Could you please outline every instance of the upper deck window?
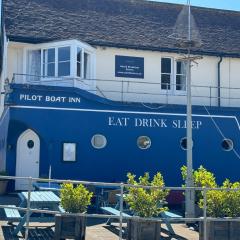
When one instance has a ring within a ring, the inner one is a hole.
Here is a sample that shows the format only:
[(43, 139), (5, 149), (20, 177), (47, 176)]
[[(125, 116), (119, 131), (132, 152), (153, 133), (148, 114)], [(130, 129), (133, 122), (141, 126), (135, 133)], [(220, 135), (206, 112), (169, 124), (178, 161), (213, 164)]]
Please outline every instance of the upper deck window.
[(77, 48), (77, 76), (80, 77), (82, 76), (82, 49), (78, 47)]
[(162, 58), (161, 63), (161, 89), (166, 90), (172, 89), (171, 88), (171, 84), (172, 68), (172, 59), (170, 58)]
[(185, 61), (178, 61), (180, 60), (175, 61), (174, 62), (172, 58), (162, 58), (161, 61), (161, 88), (162, 90), (166, 90), (170, 93), (176, 91), (174, 92), (186, 91), (186, 65)]
[(64, 47), (45, 49), (43, 51), (43, 76), (51, 77), (58, 76), (56, 77), (66, 76), (70, 76), (70, 50), (70, 46), (66, 47)]
[(70, 47), (60, 47), (62, 48), (58, 48), (58, 76), (70, 76)]
[(175, 89), (178, 91), (186, 91), (186, 65), (185, 61), (176, 61), (176, 85)]
[(47, 49), (43, 50), (43, 75), (46, 76), (52, 77), (55, 76), (55, 49), (53, 48), (49, 49)]
[(46, 78), (46, 82), (52, 80), (48, 78), (61, 77), (66, 77), (75, 78), (79, 77), (84, 79), (88, 79), (93, 78), (94, 72), (94, 57), (95, 49), (88, 45), (79, 41), (75, 40), (70, 40), (68, 41), (56, 42), (40, 44), (32, 46), (26, 48), (26, 74), (31, 75), (31, 79), (36, 75), (38, 75), (37, 81), (41, 81), (41, 78)]

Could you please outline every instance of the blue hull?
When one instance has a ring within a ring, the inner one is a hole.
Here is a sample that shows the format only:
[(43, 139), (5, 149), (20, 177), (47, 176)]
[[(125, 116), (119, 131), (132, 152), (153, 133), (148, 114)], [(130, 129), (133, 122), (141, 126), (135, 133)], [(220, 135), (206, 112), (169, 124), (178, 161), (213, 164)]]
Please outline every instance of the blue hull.
[[(40, 176), (48, 176), (49, 166), (51, 165), (53, 178), (64, 179), (74, 179), (96, 181), (116, 182), (125, 181), (127, 172), (131, 172), (141, 176), (145, 171), (155, 174), (158, 170), (163, 174), (167, 186), (180, 186), (182, 182), (180, 167), (186, 164), (186, 151), (181, 148), (180, 142), (186, 135), (186, 107), (169, 105), (165, 106), (134, 104), (126, 104), (110, 101), (79, 89), (54, 87), (11, 85), (12, 91), (6, 99), (6, 107), (9, 111), (9, 122), (8, 131), (1, 137), (7, 139), (6, 151), (7, 155), (6, 166), (10, 175), (15, 175), (16, 163), (16, 147), (19, 136), (27, 129), (32, 129), (40, 138), (41, 145), (40, 150)], [(240, 137), (239, 114), (239, 108), (208, 108), (210, 116), (205, 108), (195, 106), (193, 110), (193, 164), (195, 169), (202, 165), (216, 174), (218, 183), (227, 178), (235, 181), (239, 180), (240, 160), (238, 156), (240, 150), (239, 141)], [(62, 146), (63, 142), (77, 142), (77, 157), (76, 162), (62, 162)], [(95, 134), (103, 134), (107, 140), (107, 146), (102, 149), (94, 149), (90, 141)], [(140, 136), (148, 136), (151, 140), (151, 148), (144, 150), (138, 148), (136, 139)], [(221, 146), (223, 135), (234, 142), (234, 151), (224, 151)]]

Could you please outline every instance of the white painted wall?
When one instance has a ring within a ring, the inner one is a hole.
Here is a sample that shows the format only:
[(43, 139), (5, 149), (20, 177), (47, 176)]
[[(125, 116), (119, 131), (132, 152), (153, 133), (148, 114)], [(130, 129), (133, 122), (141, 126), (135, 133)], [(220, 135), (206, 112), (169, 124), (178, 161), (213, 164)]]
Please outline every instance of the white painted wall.
[[(98, 94), (114, 100), (132, 101), (164, 104), (168, 103), (179, 104), (186, 104), (186, 98), (185, 94), (181, 94), (174, 92), (170, 92), (162, 91), (160, 87), (161, 77), (161, 57), (171, 57), (175, 60), (181, 57), (180, 55), (173, 53), (163, 53), (159, 52), (125, 49), (96, 47), (96, 58), (94, 57), (93, 65), (96, 70), (94, 78), (98, 79), (97, 84)], [(197, 86), (192, 88), (193, 104), (198, 105), (217, 105), (217, 65), (220, 58), (218, 57), (203, 56), (203, 58), (196, 60), (197, 64), (193, 63), (192, 70), (192, 85)], [(228, 58), (224, 58), (221, 67), (221, 96), (225, 98), (221, 100), (222, 106), (240, 106), (240, 80), (238, 80), (240, 71), (240, 59)], [(115, 77), (115, 55), (140, 57), (144, 57), (144, 65), (145, 77), (144, 79), (122, 78)], [(23, 64), (23, 45), (10, 45), (8, 51), (8, 79), (12, 78), (13, 73), (22, 73), (24, 68)], [(229, 90), (229, 87), (237, 87), (239, 89)], [(229, 99), (230, 94), (232, 98), (239, 98), (239, 99)], [(121, 92), (123, 88), (124, 93)]]
[(7, 63), (8, 73), (8, 78), (11, 82), (14, 73), (19, 74), (23, 73), (23, 48), (18, 47), (9, 47), (8, 50), (8, 55), (7, 59), (8, 59)]
[[(160, 88), (161, 76), (161, 57), (170, 57), (174, 59), (174, 61), (182, 57), (180, 55), (172, 53), (164, 53), (158, 52), (110, 48), (104, 48), (98, 47), (96, 53), (96, 75), (98, 79), (105, 79), (124, 80), (123, 87), (124, 91), (145, 92), (148, 94), (124, 94), (123, 100), (127, 100), (145, 102), (172, 103), (185, 104), (186, 95), (176, 92), (168, 92), (168, 94)], [(205, 87), (192, 87), (193, 97), (193, 104), (203, 104), (210, 105), (210, 86), (217, 86), (217, 63), (220, 59), (216, 57), (210, 57), (204, 56), (203, 59), (196, 60), (197, 64), (193, 63), (192, 70), (192, 85), (203, 86)], [(145, 79), (133, 79), (129, 78), (125, 79), (115, 77), (115, 55), (129, 56), (140, 57), (144, 57), (145, 71)], [(121, 91), (121, 83), (112, 82), (111, 84), (107, 82), (100, 82), (96, 84), (101, 89), (112, 89)], [(212, 88), (211, 95), (212, 97), (211, 104), (217, 104), (217, 89)], [(121, 94), (113, 93), (106, 93), (104, 94), (118, 100)], [(174, 71), (176, 71), (175, 63), (174, 65)], [(138, 81), (146, 83), (139, 84)], [(150, 94), (157, 94), (152, 97)], [(238, 60), (238, 64), (240, 64), (240, 60)]]

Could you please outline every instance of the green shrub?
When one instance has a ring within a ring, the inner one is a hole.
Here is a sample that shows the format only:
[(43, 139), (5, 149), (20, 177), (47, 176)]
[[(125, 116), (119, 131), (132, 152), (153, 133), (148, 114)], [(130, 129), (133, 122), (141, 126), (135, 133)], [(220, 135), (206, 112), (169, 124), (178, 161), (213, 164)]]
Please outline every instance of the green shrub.
[[(240, 217), (240, 190), (233, 191), (229, 191), (225, 189), (227, 188), (232, 189), (239, 189), (240, 187), (240, 182), (231, 183), (227, 178), (223, 183), (221, 188), (224, 190), (220, 191), (222, 190), (213, 190), (207, 191), (206, 198), (207, 196), (207, 212), (208, 216), (215, 217)], [(199, 205), (202, 209), (204, 205), (203, 200), (203, 199), (200, 199)]]
[(130, 173), (127, 174), (129, 184), (137, 186), (154, 186), (160, 188), (143, 189), (145, 188), (137, 187), (138, 188), (130, 187), (128, 189), (128, 193), (125, 198), (125, 200), (135, 215), (142, 217), (151, 217), (158, 216), (162, 211), (166, 211), (168, 209), (163, 207), (163, 202), (166, 198), (169, 192), (168, 190), (163, 190), (164, 184), (163, 176), (159, 172), (154, 176), (152, 182), (150, 179), (149, 173), (145, 173), (144, 175), (139, 177), (138, 181), (135, 180), (136, 176)]
[[(217, 186), (216, 180), (214, 174), (210, 172), (202, 166), (200, 166), (197, 170), (193, 170), (193, 176), (194, 186), (197, 187), (216, 188)], [(188, 167), (184, 166), (181, 168), (181, 172), (183, 180), (186, 181), (187, 175), (187, 168)], [(199, 202), (203, 197), (202, 191), (196, 191), (196, 195), (195, 193), (196, 198), (196, 202), (199, 203)], [(185, 186), (184, 184), (183, 186)]]
[[(207, 215), (211, 217), (240, 217), (240, 190), (232, 191), (227, 191), (226, 188), (232, 189), (236, 189), (240, 188), (240, 182), (231, 183), (227, 178), (224, 182), (221, 187), (217, 185), (216, 180), (214, 174), (208, 171), (201, 165), (198, 169), (193, 171), (193, 178), (195, 187), (218, 188), (222, 188), (222, 190), (208, 190), (206, 194), (207, 204)], [(204, 207), (203, 191), (196, 191), (196, 201), (201, 209)], [(183, 166), (181, 169), (182, 175), (184, 180), (186, 180), (187, 174), (187, 167)]]
[(65, 183), (61, 185), (60, 195), (61, 201), (61, 206), (67, 211), (65, 212), (74, 213), (82, 213), (86, 211), (91, 202), (91, 200), (93, 193), (88, 191), (82, 184), (80, 184), (76, 187), (74, 187), (72, 183)]

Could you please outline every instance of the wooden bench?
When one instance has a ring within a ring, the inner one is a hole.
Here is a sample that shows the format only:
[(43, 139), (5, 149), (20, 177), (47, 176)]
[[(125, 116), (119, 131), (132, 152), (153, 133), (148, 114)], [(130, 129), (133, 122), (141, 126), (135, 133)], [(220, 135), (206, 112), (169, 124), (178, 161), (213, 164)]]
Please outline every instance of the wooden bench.
[[(114, 208), (110, 207), (101, 207), (101, 210), (104, 212), (109, 213), (116, 216), (120, 216), (120, 211)], [(130, 217), (132, 216), (125, 213), (122, 213), (122, 216), (125, 217)]]
[(161, 213), (161, 216), (164, 218), (177, 218), (175, 219), (179, 218), (183, 218), (183, 216), (176, 214), (172, 212), (166, 211), (165, 211)]
[(16, 221), (19, 221), (21, 218), (21, 216), (18, 210), (17, 209), (13, 209), (9, 207), (16, 207), (16, 205), (6, 205), (7, 208), (4, 208), (4, 211), (7, 219), (9, 223)]
[[(160, 214), (161, 218), (164, 218), (163, 221), (165, 223), (168, 230), (171, 235), (175, 235), (175, 233), (170, 223), (174, 221), (168, 221), (172, 218), (182, 218), (182, 216), (168, 211), (165, 211)], [(120, 216), (120, 211), (114, 208), (110, 207), (101, 207), (101, 210), (106, 213), (117, 216)], [(106, 224), (109, 225), (111, 225), (113, 219), (109, 218)], [(125, 217), (130, 217), (132, 216), (125, 213), (123, 213), (122, 216)], [(180, 221), (175, 221), (178, 222)]]
[[(115, 216), (119, 216), (120, 218), (120, 211), (114, 208), (110, 207), (101, 207), (100, 209), (105, 213), (110, 214)], [(113, 219), (110, 218), (108, 219), (106, 224), (108, 225), (112, 225), (111, 224), (113, 220)], [(122, 216), (125, 217), (130, 217), (132, 216), (125, 213), (122, 213)]]
[(182, 216), (168, 211), (165, 211), (160, 214), (160, 215), (163, 219), (164, 217), (163, 222), (165, 223), (168, 230), (171, 235), (175, 235), (175, 233), (171, 225), (171, 223), (175, 222), (176, 223), (180, 222), (178, 221), (173, 221), (175, 220), (169, 221), (171, 218), (182, 218)]

